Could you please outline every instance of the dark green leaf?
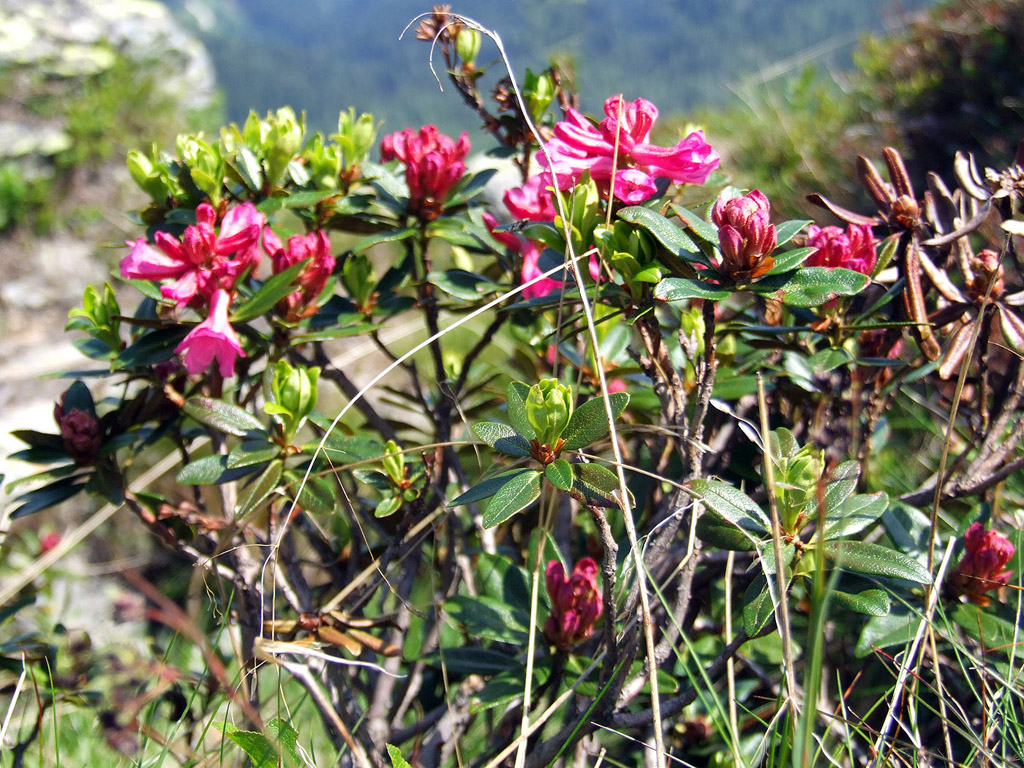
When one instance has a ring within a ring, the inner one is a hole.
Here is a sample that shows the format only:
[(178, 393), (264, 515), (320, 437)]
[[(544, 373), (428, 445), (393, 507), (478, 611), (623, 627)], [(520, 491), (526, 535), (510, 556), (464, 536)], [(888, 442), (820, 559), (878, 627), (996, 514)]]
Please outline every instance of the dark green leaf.
[(496, 283), (481, 275), (461, 269), (452, 269), (441, 272), (435, 271), (428, 274), (428, 281), (455, 298), (465, 301), (474, 301), (484, 296), (508, 289)]
[(278, 762), (278, 754), (273, 744), (261, 733), (254, 731), (234, 730), (230, 732), (224, 731), (227, 737), (245, 752), (252, 762), (252, 768), (277, 768)]
[(531, 505), (541, 495), (541, 481), (542, 473), (534, 470), (529, 470), (517, 474), (500, 488), (493, 496), (483, 512), (483, 523), (486, 528), (494, 527)]
[(718, 244), (718, 234), (717, 229), (695, 213), (676, 204), (672, 204), (671, 208), (679, 217), (683, 224), (693, 232), (696, 236), (709, 243)]
[(384, 499), (377, 504), (374, 511), (374, 517), (379, 518), (387, 517), (398, 511), (402, 505), (402, 498), (399, 496), (393, 496)]
[(464, 626), (471, 636), (519, 645), (525, 645), (528, 639), (529, 614), (513, 609), (502, 600), (484, 596), (455, 595), (444, 603), (444, 609), (447, 614)]
[(696, 534), (701, 540), (721, 549), (736, 551), (755, 551), (757, 547), (751, 536), (734, 525), (722, 519), (717, 513), (710, 509), (706, 509), (697, 521)]
[(1013, 622), (1007, 621), (992, 613), (991, 609), (984, 610), (972, 604), (958, 604), (951, 617), (971, 637), (981, 643), (988, 654), (996, 651), (1006, 654), (1014, 649), (1019, 657), (1020, 641), (1019, 637), (1020, 631)]
[(399, 230), (391, 230), (373, 235), (363, 239), (353, 248), (353, 253), (357, 254), (361, 253), (378, 244), (388, 242), (397, 242), (413, 236), (417, 233), (418, 229), (414, 227), (410, 227)]
[(596, 463), (586, 463), (573, 466), (575, 476), (573, 484), (573, 490), (582, 495), (587, 504), (603, 507), (617, 508), (621, 506), (617, 498), (620, 485), (617, 475), (608, 468)]
[(337, 510), (337, 503), (335, 486), (329, 478), (310, 475), (303, 483), (302, 476), (297, 472), (288, 472), (287, 476), (298, 491), (297, 504), (300, 508), (313, 514), (322, 515), (331, 515)]
[[(603, 398), (595, 397), (585, 402), (574, 410), (568, 424), (560, 436), (564, 441), (563, 450), (579, 450), (604, 437), (610, 431)], [(628, 404), (629, 396), (622, 391), (608, 395), (612, 413), (617, 418)]]
[(481, 241), (467, 230), (465, 220), (458, 218), (440, 218), (431, 222), (427, 229), (428, 236), (439, 238), (454, 245), (480, 249)]
[(838, 297), (855, 295), (865, 288), (869, 282), (869, 278), (855, 271), (841, 268), (802, 267), (792, 271), (769, 275), (747, 287), (751, 291), (766, 298), (773, 299), (794, 307), (816, 307)]
[(514, 430), (528, 440), (536, 439), (536, 433), (527, 416), (525, 405), (529, 392), (530, 387), (520, 381), (513, 381), (507, 386), (507, 410), (509, 421)]
[(905, 646), (913, 640), (921, 618), (902, 605), (897, 605), (888, 614), (870, 619), (865, 625), (858, 640), (855, 650), (855, 656), (861, 658), (869, 654), (875, 649), (882, 649), (894, 646)]
[(744, 628), (748, 635), (752, 637), (757, 635), (762, 629), (774, 616), (774, 607), (765, 577), (759, 574), (748, 586), (744, 594), (743, 615)]
[(21, 503), (10, 515), (11, 519), (16, 519), (43, 510), (67, 500), (85, 489), (87, 479), (81, 476), (77, 476), (62, 479), (45, 487), (24, 494), (16, 498), (13, 503)]
[(442, 658), (449, 673), (460, 677), (474, 674), (489, 676), (520, 667), (514, 656), (508, 653), (473, 647), (462, 647), (458, 648), (446, 648), (442, 652), (431, 655), (424, 660), (426, 664), (440, 668)]
[(192, 328), (180, 324), (148, 332), (140, 337), (136, 342), (122, 351), (111, 363), (111, 370), (116, 371), (125, 368), (148, 367), (167, 360), (174, 354), (174, 350)]
[(839, 609), (877, 617), (889, 614), (890, 604), (887, 593), (880, 589), (867, 589), (857, 593), (849, 593), (838, 590), (833, 590), (830, 595), (831, 604)]
[[(791, 220), (776, 225), (777, 246), (781, 246), (788, 242), (808, 225), (814, 222), (810, 220)], [(817, 249), (809, 249), (812, 251)]]
[(277, 489), (283, 474), (283, 463), (279, 458), (269, 464), (260, 475), (248, 488), (245, 494), (240, 501), (235, 511), (234, 520), (241, 520), (257, 509), (259, 505)]
[(233, 481), (252, 473), (253, 469), (249, 467), (228, 469), (226, 465), (226, 455), (214, 454), (191, 462), (183, 467), (179, 472), (175, 481), (183, 485), (198, 485), (219, 484)]
[(818, 249), (813, 248), (801, 248), (775, 255), (773, 266), (766, 275), (773, 275), (783, 273), (798, 267), (813, 253)]
[(61, 435), (57, 434), (44, 433), (33, 430), (14, 430), (9, 433), (17, 439), (25, 443), (34, 448), (42, 448), (55, 449), (63, 451), (63, 439)]
[(260, 435), (265, 433), (265, 427), (260, 421), (243, 409), (224, 401), (201, 397), (193, 397), (186, 401), (183, 411), (194, 420), (228, 434), (242, 437), (254, 434)]
[(236, 446), (229, 452), (225, 466), (230, 469), (264, 463), (273, 460), (281, 453), (281, 447), (264, 440), (247, 440)]
[(531, 455), (530, 444), (510, 426), (495, 422), (480, 422), (473, 427), (474, 432), (487, 444), (496, 450), (511, 456), (524, 457)]
[(833, 471), (825, 488), (824, 503), (826, 517), (830, 517), (837, 513), (839, 508), (854, 491), (860, 476), (860, 467), (858, 462), (851, 460), (839, 464)]
[(731, 290), (717, 285), (689, 278), (671, 277), (662, 280), (656, 287), (654, 293), (655, 298), (668, 302), (673, 302), (691, 299), (703, 299), (715, 301), (724, 299), (733, 294)]
[(517, 468), (479, 482), (450, 502), (449, 506), (454, 507), (491, 497), (507, 484), (523, 473), (539, 474), (536, 470)]
[[(27, 476), (14, 480), (6, 486), (5, 492), (9, 494), (13, 493), (16, 489), (26, 485), (30, 485), (59, 479), (67, 476), (77, 471), (79, 467), (76, 463), (67, 464)], [(66, 453), (63, 458), (67, 458)]]
[(824, 535), (826, 540), (834, 539), (854, 534), (859, 532), (876, 522), (885, 511), (888, 505), (888, 496), (883, 492), (878, 492), (874, 494), (859, 494), (847, 499), (833, 515), (829, 515), (826, 519)]
[(921, 584), (931, 583), (931, 577), (927, 569), (915, 560), (899, 552), (877, 544), (851, 541), (852, 542), (826, 543), (825, 548), (825, 556), (834, 561), (837, 567), (857, 573), (897, 578)]
[(299, 757), (297, 749), (298, 733), (288, 722), (280, 718), (275, 718), (267, 724), (266, 731), (283, 747), (286, 754), (298, 763)]
[(714, 480), (696, 479), (689, 484), (692, 494), (716, 512), (724, 519), (745, 530), (762, 536), (770, 533), (770, 524), (766, 515), (756, 503), (741, 491), (723, 482)]
[(295, 283), (299, 274), (307, 264), (309, 258), (293, 265), (269, 278), (252, 296), (235, 308), (231, 316), (231, 322), (243, 322), (261, 316), (270, 310), (282, 299), (297, 290)]
[(707, 266), (713, 266), (706, 256), (684, 230), (676, 226), (668, 219), (653, 210), (640, 206), (626, 207), (618, 211), (617, 216), (624, 221), (639, 225), (649, 232), (671, 253), (682, 260)]
[(569, 462), (564, 459), (558, 459), (545, 467), (545, 476), (549, 482), (557, 488), (564, 491), (568, 491), (572, 488), (573, 482), (573, 469)]

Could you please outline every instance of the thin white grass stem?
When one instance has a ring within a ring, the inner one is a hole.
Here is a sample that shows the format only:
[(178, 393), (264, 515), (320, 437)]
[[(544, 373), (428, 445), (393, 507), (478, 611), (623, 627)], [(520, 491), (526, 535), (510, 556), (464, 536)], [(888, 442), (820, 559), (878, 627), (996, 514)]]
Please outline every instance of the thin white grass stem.
[[(734, 764), (738, 766), (743, 764), (739, 747), (739, 734), (736, 701), (735, 674), (735, 664), (734, 657), (730, 656), (727, 660), (726, 667), (729, 721), (730, 729), (730, 747), (734, 756)], [(727, 555), (724, 587), (725, 593), (725, 642), (727, 646), (733, 641), (732, 613), (732, 579), (734, 566), (735, 552), (730, 550)]]
[(27, 665), (25, 653), (22, 651), (22, 671), (17, 682), (9, 704), (2, 726), (0, 726), (0, 750), (2, 746), (19, 697), (21, 689), (27, 676)]
[(783, 659), (788, 696), (793, 706), (795, 716), (799, 717), (799, 709), (796, 705), (798, 692), (795, 678), (788, 608), (788, 599), (784, 565), (782, 561), (781, 526), (775, 491), (774, 472), (774, 457), (772, 456), (766, 398), (763, 377), (760, 370), (757, 375), (758, 398), (762, 438), (764, 443), (765, 471), (764, 478), (768, 496), (772, 527), (772, 540), (775, 558), (775, 571), (777, 595), (775, 610), (783, 648)]
[[(938, 602), (939, 589), (931, 589), (928, 593), (928, 600), (925, 613), (922, 618), (910, 648), (904, 658), (893, 691), (888, 714), (874, 746), (874, 757), (871, 764), (871, 768), (877, 765), (884, 746), (898, 720), (898, 712), (904, 689), (916, 660), (919, 649), (924, 637), (926, 628), (930, 625), (932, 616)], [(946, 550), (935, 578), (933, 584), (941, 584), (947, 567), (952, 556), (955, 540), (951, 538), (947, 544)]]

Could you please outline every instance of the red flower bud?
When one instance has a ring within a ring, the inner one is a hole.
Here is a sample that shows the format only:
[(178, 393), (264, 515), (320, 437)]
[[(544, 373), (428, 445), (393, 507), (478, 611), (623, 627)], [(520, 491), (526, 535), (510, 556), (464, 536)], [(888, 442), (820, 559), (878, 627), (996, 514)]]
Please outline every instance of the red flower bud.
[(557, 560), (549, 561), (546, 571), (546, 583), (552, 606), (551, 614), (545, 623), (543, 630), (545, 638), (562, 651), (568, 651), (577, 643), (590, 636), (594, 624), (603, 611), (602, 596), (597, 584), (598, 565), (592, 558), (586, 557), (577, 562), (571, 575), (567, 578), (563, 565)]
[(64, 449), (67, 453), (77, 464), (85, 466), (93, 463), (102, 445), (102, 436), (99, 424), (95, 415), (74, 407), (65, 413), (64, 406), (64, 397), (61, 402), (55, 405), (54, 417), (60, 429)]
[(382, 159), (387, 162), (398, 158), (406, 167), (406, 180), (410, 194), (409, 211), (427, 221), (437, 218), (442, 211), (444, 201), (450, 191), (465, 173), (466, 168), (463, 162), (470, 148), (468, 134), (463, 132), (457, 142), (440, 133), (434, 125), (425, 125), (417, 132), (410, 128), (387, 136), (382, 140), (381, 149)]
[(949, 579), (949, 583), (955, 592), (982, 607), (988, 606), (990, 599), (985, 593), (1003, 589), (1008, 583), (1013, 571), (1003, 570), (1016, 551), (1013, 544), (1006, 538), (992, 530), (986, 530), (981, 523), (973, 523), (964, 535), (965, 552), (960, 562)]
[(766, 196), (757, 189), (745, 195), (728, 199), (719, 198), (712, 208), (712, 218), (719, 230), (720, 247), (723, 255), (722, 271), (736, 282), (747, 282), (765, 275), (774, 265), (772, 254), (777, 244), (776, 228), (770, 222), (770, 205)]

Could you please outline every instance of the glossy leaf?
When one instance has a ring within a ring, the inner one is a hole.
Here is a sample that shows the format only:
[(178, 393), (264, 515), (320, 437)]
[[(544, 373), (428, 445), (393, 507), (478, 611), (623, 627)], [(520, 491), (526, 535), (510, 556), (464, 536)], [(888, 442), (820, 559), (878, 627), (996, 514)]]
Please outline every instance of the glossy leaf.
[(764, 575), (758, 575), (748, 586), (744, 593), (743, 604), (743, 624), (748, 636), (755, 637), (774, 616), (774, 605)]
[[(810, 220), (791, 220), (776, 225), (776, 230), (777, 246), (781, 246), (788, 242), (807, 226), (814, 222)], [(807, 249), (812, 252), (817, 249)], [(777, 255), (776, 264), (779, 258)]]
[(227, 456), (219, 454), (214, 454), (193, 461), (183, 467), (176, 477), (176, 482), (182, 485), (201, 485), (218, 484), (233, 481), (252, 473), (253, 469), (249, 467), (230, 469), (226, 466)]
[(709, 243), (718, 245), (718, 235), (717, 228), (711, 224), (694, 212), (673, 203), (671, 207), (686, 227), (692, 231), (700, 238)]
[(856, 573), (902, 579), (920, 584), (931, 583), (931, 577), (927, 569), (915, 560), (899, 552), (880, 545), (866, 542), (851, 541), (825, 544), (825, 556), (835, 562), (836, 567)]
[(536, 439), (536, 432), (527, 417), (525, 405), (530, 389), (524, 382), (514, 381), (508, 385), (506, 403), (508, 419), (514, 430), (528, 440)]
[(243, 322), (264, 315), (274, 307), (279, 301), (297, 290), (296, 279), (310, 259), (306, 259), (268, 278), (254, 294), (235, 308), (231, 315), (231, 322)]
[(602, 465), (594, 463), (578, 464), (573, 467), (575, 476), (572, 489), (577, 493), (582, 495), (586, 503), (602, 507), (616, 508), (620, 506), (617, 496), (620, 487), (618, 477), (613, 471)]
[(676, 277), (668, 277), (659, 282), (654, 291), (655, 298), (668, 302), (674, 302), (692, 299), (700, 299), (716, 301), (724, 299), (732, 295), (732, 290), (713, 284), (695, 279)]
[(553, 485), (561, 490), (567, 491), (572, 488), (574, 478), (572, 465), (564, 459), (558, 459), (545, 467), (545, 477)]
[(264, 440), (247, 440), (236, 446), (229, 452), (226, 463), (228, 469), (261, 464), (273, 460), (281, 453), (281, 447)]
[(827, 515), (825, 524), (824, 539), (829, 540), (851, 535), (858, 533), (876, 522), (885, 511), (888, 506), (888, 496), (883, 492), (878, 492), (874, 494), (858, 494), (847, 499), (834, 513)]
[(483, 525), (488, 528), (496, 526), (531, 505), (541, 495), (541, 481), (542, 473), (534, 470), (528, 470), (516, 474), (494, 494), (483, 513)]
[[(603, 398), (595, 397), (575, 408), (570, 419), (561, 436), (564, 441), (563, 450), (577, 450), (585, 447), (605, 436), (610, 431)], [(616, 418), (620, 415), (628, 403), (629, 395), (623, 392), (609, 394), (611, 410)]]
[(860, 476), (860, 466), (856, 461), (850, 460), (839, 464), (833, 471), (825, 487), (824, 502), (826, 516), (834, 515), (845, 501), (853, 494)]
[(444, 609), (447, 614), (464, 626), (471, 636), (524, 646), (528, 638), (529, 614), (512, 608), (502, 600), (484, 596), (455, 595), (444, 603)]
[(867, 622), (862, 630), (855, 649), (855, 657), (861, 658), (871, 653), (876, 649), (883, 649), (895, 646), (905, 646), (913, 640), (921, 618), (902, 605), (897, 605), (886, 615), (872, 618)]
[(450, 502), (449, 506), (453, 507), (475, 502), (492, 496), (507, 484), (520, 475), (527, 473), (540, 474), (535, 470), (520, 468), (516, 468), (486, 479), (476, 484)]
[(798, 267), (813, 253), (818, 249), (812, 248), (801, 248), (777, 254), (774, 258), (774, 263), (771, 269), (767, 273), (767, 275), (773, 275), (783, 273), (794, 269)]
[(162, 328), (146, 333), (135, 342), (122, 351), (111, 363), (111, 369), (116, 371), (125, 368), (148, 367), (169, 359), (174, 355), (174, 350), (189, 332), (190, 328), (184, 325), (175, 325), (170, 327)]
[(487, 445), (507, 455), (518, 457), (531, 456), (530, 444), (510, 426), (495, 422), (482, 422), (474, 425), (473, 430)]
[(781, 302), (791, 306), (804, 308), (819, 306), (838, 297), (855, 295), (864, 289), (869, 283), (869, 278), (855, 271), (841, 268), (803, 267), (787, 272), (769, 275), (746, 288), (763, 297)]
[(80, 476), (76, 476), (62, 479), (42, 488), (31, 491), (16, 498), (12, 503), (19, 504), (10, 515), (11, 519), (16, 519), (49, 508), (69, 499), (85, 489), (86, 485), (86, 479)]
[(410, 227), (399, 230), (391, 230), (373, 235), (365, 238), (355, 245), (353, 249), (353, 253), (358, 254), (363, 252), (376, 245), (387, 242), (397, 242), (413, 236), (417, 233), (418, 229), (414, 227)]
[(723, 482), (714, 480), (698, 479), (691, 481), (689, 487), (693, 495), (702, 501), (724, 519), (745, 530), (762, 535), (767, 535), (770, 531), (770, 524), (767, 517), (761, 508), (743, 492)]
[(203, 397), (193, 397), (186, 401), (183, 410), (187, 415), (200, 423), (228, 434), (242, 437), (254, 434), (265, 434), (265, 427), (260, 421), (243, 409), (224, 401)]
[(848, 611), (873, 616), (884, 616), (889, 613), (890, 605), (889, 597), (885, 591), (880, 589), (867, 589), (857, 593), (850, 593), (838, 590), (833, 590), (830, 595), (830, 599), (833, 611), (838, 610)]
[(696, 528), (696, 535), (703, 541), (717, 548), (735, 551), (755, 551), (757, 547), (755, 539), (748, 533), (721, 518), (717, 513), (710, 509), (706, 509), (698, 520)]
[(483, 296), (490, 295), (507, 289), (482, 275), (460, 269), (442, 271), (429, 272), (428, 281), (455, 298), (464, 301), (475, 301)]
[(450, 675), (465, 676), (475, 674), (485, 676), (495, 675), (521, 666), (516, 660), (514, 655), (504, 652), (475, 647), (461, 647), (459, 648), (445, 648), (442, 652), (429, 656), (424, 660), (426, 664), (440, 668), (442, 657)]
[(283, 473), (283, 462), (279, 459), (271, 462), (255, 481), (247, 488), (235, 511), (234, 519), (239, 520), (244, 518), (256, 510), (274, 491), (280, 483)]
[(657, 212), (641, 206), (626, 207), (618, 211), (617, 216), (624, 221), (639, 225), (649, 232), (671, 253), (682, 260), (707, 266), (713, 266), (707, 257), (689, 235), (685, 231)]

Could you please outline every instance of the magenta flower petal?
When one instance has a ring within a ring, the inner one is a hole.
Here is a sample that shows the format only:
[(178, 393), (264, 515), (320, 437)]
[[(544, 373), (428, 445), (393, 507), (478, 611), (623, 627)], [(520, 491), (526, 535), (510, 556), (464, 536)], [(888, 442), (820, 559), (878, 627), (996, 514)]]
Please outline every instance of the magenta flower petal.
[(124, 257), (119, 264), (121, 276), (127, 279), (159, 280), (178, 277), (184, 272), (190, 269), (189, 265), (174, 257), (152, 247), (142, 238), (138, 238), (134, 243), (126, 242), (132, 249), (128, 256)]
[(654, 180), (648, 173), (635, 169), (625, 169), (617, 172), (615, 178), (614, 196), (627, 204), (638, 204), (651, 197), (657, 190)]
[(221, 288), (212, 293), (209, 314), (205, 320), (196, 326), (192, 330), (175, 349), (175, 353), (183, 354), (186, 367), (189, 373), (195, 375), (203, 372), (216, 359), (220, 374), (226, 378), (234, 375), (234, 365), (237, 356), (245, 357), (240, 339), (228, 321), (228, 311), (231, 299), (230, 294)]

